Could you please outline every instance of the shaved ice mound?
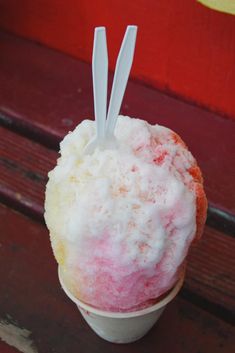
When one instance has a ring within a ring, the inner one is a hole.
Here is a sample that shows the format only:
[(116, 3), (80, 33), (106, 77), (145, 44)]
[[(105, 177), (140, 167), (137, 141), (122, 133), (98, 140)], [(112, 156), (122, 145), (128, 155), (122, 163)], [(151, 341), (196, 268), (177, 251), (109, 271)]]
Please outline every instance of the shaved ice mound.
[(82, 151), (95, 134), (95, 122), (86, 119), (72, 132), (68, 134), (60, 144), (60, 157), (55, 168), (50, 172), (46, 190), (45, 211), (45, 218), (50, 234), (53, 251), (69, 290), (80, 300), (99, 309), (115, 312), (127, 312), (141, 309), (151, 304), (157, 298), (172, 288), (177, 281), (191, 243), (200, 238), (206, 218), (207, 202), (203, 187), (203, 182), (200, 170), (194, 158), (178, 135), (169, 129), (159, 125), (151, 125), (143, 120), (119, 116), (115, 131), (117, 142), (117, 149), (96, 149), (92, 155), (84, 155)]

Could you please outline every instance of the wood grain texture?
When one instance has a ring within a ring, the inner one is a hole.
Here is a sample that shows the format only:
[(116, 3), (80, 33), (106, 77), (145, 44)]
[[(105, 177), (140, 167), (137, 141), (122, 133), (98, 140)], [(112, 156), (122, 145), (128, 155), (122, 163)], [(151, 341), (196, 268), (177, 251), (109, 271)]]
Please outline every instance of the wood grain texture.
[[(43, 220), (43, 207), (45, 187), (47, 179), (47, 173), (55, 164), (57, 153), (12, 132), (4, 128), (0, 128), (0, 149), (2, 153), (0, 161), (0, 170), (1, 180), (0, 195), (6, 204), (10, 205), (30, 215), (36, 216), (38, 219)], [(223, 308), (231, 310), (235, 315), (235, 267), (234, 263), (235, 239), (225, 235), (208, 227), (207, 226), (202, 240), (199, 244), (192, 252), (189, 263), (189, 268), (186, 283), (186, 288), (191, 290), (201, 296), (206, 298), (211, 302), (215, 304), (220, 304)]]
[(199, 243), (194, 247), (192, 247), (188, 257), (188, 264), (185, 284), (185, 288), (196, 293), (203, 298), (206, 298), (209, 302), (213, 302), (223, 307), (228, 307), (231, 313), (235, 314), (235, 259), (234, 255), (235, 251), (235, 239), (224, 235), (224, 234), (209, 227), (206, 227), (205, 231)]
[(0, 152), (0, 173), (1, 177), (0, 184), (0, 194), (4, 200), (11, 202), (19, 205), (19, 209), (42, 218), (45, 188), (47, 180), (47, 173), (52, 169), (56, 162), (57, 153), (29, 140), (0, 127)]
[(52, 255), (48, 236), (45, 227), (3, 206), (0, 206), (0, 217), (5, 221), (0, 223), (1, 227), (0, 268), (0, 318), (5, 318), (9, 313), (13, 320), (17, 321), (18, 325), (24, 327), (32, 332), (31, 338), (39, 353), (49, 353), (83, 352), (98, 353), (107, 351), (112, 353), (125, 352), (141, 353), (154, 351), (163, 352), (187, 353), (210, 352), (217, 353), (221, 352), (232, 353), (235, 342), (235, 331), (233, 327), (179, 298), (173, 301), (168, 307), (158, 323), (144, 339), (130, 345), (116, 345), (105, 342), (93, 333), (84, 321), (75, 306), (65, 295), (60, 287), (57, 277), (57, 267)]
[[(91, 66), (54, 51), (37, 45), (31, 42), (0, 33), (0, 121), (6, 126), (50, 146), (57, 147), (59, 141), (68, 131), (73, 129), (82, 119), (93, 116), (91, 72)], [(217, 115), (170, 97), (152, 89), (135, 82), (129, 82), (122, 110), (123, 114), (142, 118), (153, 124), (157, 123), (168, 126), (181, 135), (198, 161), (204, 176), (207, 195), (212, 205), (228, 212), (235, 213), (235, 195), (234, 191), (235, 167), (234, 161), (235, 155), (235, 122), (222, 118)]]
[(138, 0), (129, 3), (124, 0), (115, 1), (103, 0), (94, 1), (76, 0), (59, 1), (55, 0), (23, 0), (19, 1), (9, 0), (0, 0), (0, 25), (8, 30), (33, 39), (83, 60), (90, 61), (92, 48), (93, 30), (95, 26), (104, 25), (108, 28), (108, 43), (111, 69), (114, 68), (116, 58), (124, 31), (127, 24), (137, 24), (139, 28), (137, 46), (132, 75), (156, 87), (173, 93), (204, 105), (214, 110), (223, 112), (235, 118), (235, 102), (233, 93), (235, 89), (235, 17), (208, 9), (195, 1), (155, 0)]

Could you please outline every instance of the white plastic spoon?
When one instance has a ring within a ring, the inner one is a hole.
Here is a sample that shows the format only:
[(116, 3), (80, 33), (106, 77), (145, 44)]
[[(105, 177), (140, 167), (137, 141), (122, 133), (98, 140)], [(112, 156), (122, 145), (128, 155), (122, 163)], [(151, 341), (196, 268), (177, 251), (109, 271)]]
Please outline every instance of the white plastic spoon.
[(84, 153), (87, 154), (92, 153), (97, 146), (103, 144), (105, 137), (105, 128), (107, 109), (107, 93), (108, 71), (108, 58), (107, 49), (106, 34), (104, 26), (95, 28), (93, 49), (92, 64), (93, 90), (94, 100), (94, 104), (96, 127), (96, 135), (94, 139), (85, 147)]
[(136, 38), (137, 30), (137, 26), (128, 26), (124, 37), (118, 57), (116, 65), (115, 71), (112, 88), (111, 95), (108, 112), (106, 126), (106, 139), (113, 138), (113, 135), (117, 119), (125, 91), (131, 68), (133, 60)]
[(114, 130), (127, 83), (133, 60), (135, 45), (137, 30), (137, 26), (128, 26), (121, 46), (116, 65), (112, 88), (107, 120), (106, 122), (107, 90), (108, 68), (107, 46), (106, 42), (105, 27), (100, 27), (96, 28), (95, 31), (92, 66), (93, 78), (94, 104), (95, 108), (96, 132), (96, 137), (85, 147), (84, 152), (86, 154), (92, 153), (97, 146), (104, 148), (116, 148), (116, 140), (114, 136)]

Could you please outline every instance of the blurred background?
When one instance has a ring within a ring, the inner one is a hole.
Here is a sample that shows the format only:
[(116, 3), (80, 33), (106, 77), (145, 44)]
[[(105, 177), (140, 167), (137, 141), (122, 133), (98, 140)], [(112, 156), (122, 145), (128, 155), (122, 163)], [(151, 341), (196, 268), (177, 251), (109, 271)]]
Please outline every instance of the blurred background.
[[(216, 11), (204, 6), (196, 0), (168, 0), (166, 5), (166, 0), (141, 0), (131, 1), (121, 0), (117, 1), (107, 0), (33, 0), (0, 0), (0, 27), (6, 30), (31, 39), (90, 63), (91, 57), (94, 26), (107, 26), (107, 31), (110, 61), (110, 68), (113, 69), (122, 38), (127, 24), (138, 24), (139, 30), (135, 58), (132, 71), (132, 76), (154, 87), (200, 105), (224, 115), (235, 118), (235, 17), (230, 14)], [(225, 11), (234, 12), (235, 1), (205, 1), (200, 1)]]

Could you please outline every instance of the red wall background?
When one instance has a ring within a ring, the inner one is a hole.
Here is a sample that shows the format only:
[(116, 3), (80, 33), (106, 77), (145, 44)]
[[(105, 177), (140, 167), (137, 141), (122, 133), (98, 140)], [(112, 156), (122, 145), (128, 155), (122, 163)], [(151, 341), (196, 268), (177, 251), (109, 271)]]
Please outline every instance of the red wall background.
[(202, 6), (195, 0), (137, 0), (133, 1), (123, 0), (17, 0), (0, 0), (0, 27), (23, 36), (33, 39), (86, 61), (91, 61), (93, 30), (95, 26), (103, 25), (107, 27), (108, 47), (110, 59), (110, 68), (113, 69), (122, 38), (127, 24), (137, 24), (139, 28), (135, 58), (132, 72), (132, 76), (162, 90), (170, 92), (229, 116), (235, 118), (235, 16), (217, 12)]

